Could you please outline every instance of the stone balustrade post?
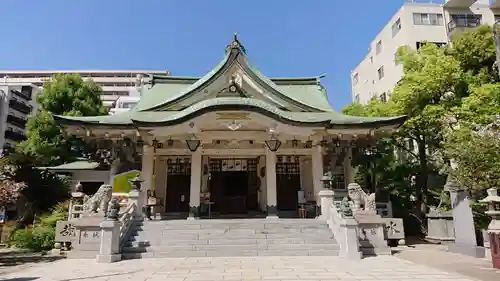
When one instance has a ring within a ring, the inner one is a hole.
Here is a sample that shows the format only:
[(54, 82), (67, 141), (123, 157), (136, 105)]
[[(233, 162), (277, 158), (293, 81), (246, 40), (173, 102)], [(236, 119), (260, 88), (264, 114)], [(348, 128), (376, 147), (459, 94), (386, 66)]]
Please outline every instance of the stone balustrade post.
[(128, 201), (128, 205), (134, 204), (136, 205), (138, 214), (140, 214), (143, 206), (142, 207), (141, 192), (140, 190), (134, 190), (136, 189), (129, 191)]
[(115, 197), (110, 202), (109, 208), (106, 219), (100, 223), (101, 231), (101, 239), (100, 244), (99, 253), (96, 258), (97, 262), (104, 263), (110, 263), (120, 261), (122, 257), (120, 251), (120, 222), (118, 221), (120, 206)]
[(330, 190), (321, 190), (318, 194), (320, 201), (321, 212), (320, 219), (327, 220), (330, 218), (330, 210), (333, 203), (334, 205), (334, 191)]
[(340, 246), (340, 251), (339, 255), (342, 257), (355, 260), (359, 260), (363, 257), (363, 253), (360, 250), (360, 245), (358, 236), (358, 222), (353, 218), (343, 218), (339, 225), (340, 233), (341, 233), (340, 237), (336, 237), (336, 239), (341, 239), (344, 241), (338, 241)]
[(128, 200), (129, 204), (135, 204), (137, 209), (137, 213), (133, 215), (140, 216), (144, 216), (146, 204), (147, 201), (144, 198), (146, 195), (142, 188), (141, 188), (143, 181), (139, 176), (135, 178), (128, 181), (132, 184), (132, 188), (129, 192), (129, 196)]
[(120, 261), (122, 257), (120, 253), (119, 247), (120, 233), (120, 225), (119, 221), (115, 220), (105, 220), (100, 223), (101, 231), (101, 240), (99, 253), (96, 258), (97, 262), (104, 263), (110, 263)]

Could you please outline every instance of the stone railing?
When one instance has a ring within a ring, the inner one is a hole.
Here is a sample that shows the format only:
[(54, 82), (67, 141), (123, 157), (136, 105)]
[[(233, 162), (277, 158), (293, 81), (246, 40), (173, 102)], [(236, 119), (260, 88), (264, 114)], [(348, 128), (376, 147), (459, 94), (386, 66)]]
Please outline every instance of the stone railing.
[(352, 215), (352, 210), (350, 215), (347, 210), (344, 212), (338, 209), (333, 199), (334, 197), (334, 192), (330, 190), (322, 190), (319, 194), (321, 201), (321, 209), (322, 214), (321, 219), (325, 220), (335, 237), (339, 245), (340, 249), (339, 256), (351, 259), (361, 259), (362, 255), (358, 238), (358, 224)]
[(127, 239), (134, 224), (134, 218), (136, 217), (137, 211), (137, 207), (135, 203), (131, 203), (119, 217), (120, 227), (120, 249), (122, 249)]

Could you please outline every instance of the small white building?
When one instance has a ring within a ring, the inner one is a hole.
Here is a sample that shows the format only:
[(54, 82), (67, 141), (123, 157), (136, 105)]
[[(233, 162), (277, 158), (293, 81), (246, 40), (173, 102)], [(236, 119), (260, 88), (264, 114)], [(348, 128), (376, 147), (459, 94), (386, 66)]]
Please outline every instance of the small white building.
[(402, 46), (409, 46), (416, 49), (420, 48), (423, 42), (429, 42), (438, 45), (447, 45), (455, 33), (465, 29), (474, 28), (482, 24), (494, 24), (496, 20), (500, 19), (500, 0), (449, 0), (444, 3), (434, 0), (420, 0), (418, 1), (407, 1), (403, 5), (377, 35), (368, 47), (368, 53), (358, 65), (351, 71), (352, 100), (362, 103), (368, 103), (373, 97), (386, 101), (395, 86), (403, 74), (403, 66), (395, 62), (396, 51)]

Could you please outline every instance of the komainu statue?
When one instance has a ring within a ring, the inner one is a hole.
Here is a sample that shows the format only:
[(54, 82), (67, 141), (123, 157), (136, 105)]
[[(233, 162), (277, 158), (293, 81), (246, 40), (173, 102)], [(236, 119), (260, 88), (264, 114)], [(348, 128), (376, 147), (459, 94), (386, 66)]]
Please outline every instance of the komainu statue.
[(372, 213), (376, 213), (376, 208), (375, 193), (368, 195), (364, 192), (359, 184), (355, 183), (350, 183), (348, 186), (348, 195), (354, 203), (354, 211), (363, 211)]
[(84, 215), (94, 214), (99, 212), (102, 214), (106, 215), (108, 211), (109, 200), (110, 201), (112, 197), (112, 186), (107, 184), (103, 184), (92, 197), (87, 196), (86, 195), (84, 199), (83, 210)]

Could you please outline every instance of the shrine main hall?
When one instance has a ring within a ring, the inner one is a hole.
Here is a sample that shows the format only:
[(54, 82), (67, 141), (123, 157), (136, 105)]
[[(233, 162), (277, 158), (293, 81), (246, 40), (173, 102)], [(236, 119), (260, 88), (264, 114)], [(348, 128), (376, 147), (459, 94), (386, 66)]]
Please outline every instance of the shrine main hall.
[(55, 120), (64, 127), (65, 133), (98, 143), (111, 143), (122, 152), (131, 146), (134, 155), (128, 157), (122, 153), (110, 164), (110, 183), (114, 182), (113, 177), (128, 170), (140, 170), (143, 191), (149, 190), (158, 201), (154, 211), (166, 216), (197, 217), (232, 215), (254, 215), (288, 217), (298, 216), (298, 210), (311, 205), (313, 209), (320, 204), (318, 194), (324, 187), (323, 177), (325, 172), (331, 172), (331, 188), (340, 191), (353, 181), (354, 172), (351, 162), (356, 143), (381, 133), (393, 131), (404, 122), (404, 117), (385, 117), (375, 118), (348, 116), (337, 112), (329, 105), (326, 88), (321, 85), (320, 76), (295, 78), (268, 78), (250, 63), (244, 47), (236, 36), (225, 49), (224, 58), (203, 77), (184, 77), (153, 75), (147, 79), (138, 76), (138, 86), (141, 96), (139, 103), (129, 111), (105, 116), (83, 117), (54, 116)]

